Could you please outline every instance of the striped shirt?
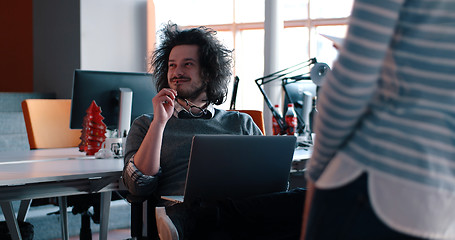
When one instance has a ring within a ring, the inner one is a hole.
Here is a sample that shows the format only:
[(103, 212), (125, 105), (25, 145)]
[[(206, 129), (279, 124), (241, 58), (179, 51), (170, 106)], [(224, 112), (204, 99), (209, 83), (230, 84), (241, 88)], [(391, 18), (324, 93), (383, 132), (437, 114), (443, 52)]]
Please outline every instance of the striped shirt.
[(455, 0), (355, 0), (347, 34), (332, 71), (326, 77), (318, 97), (318, 117), (315, 124), (316, 140), (312, 157), (307, 166), (308, 177), (313, 180), (318, 188), (337, 187), (348, 183), (365, 171), (369, 176), (369, 192), (372, 205), (379, 218), (393, 229), (415, 236), (440, 239), (455, 239), (455, 13)]

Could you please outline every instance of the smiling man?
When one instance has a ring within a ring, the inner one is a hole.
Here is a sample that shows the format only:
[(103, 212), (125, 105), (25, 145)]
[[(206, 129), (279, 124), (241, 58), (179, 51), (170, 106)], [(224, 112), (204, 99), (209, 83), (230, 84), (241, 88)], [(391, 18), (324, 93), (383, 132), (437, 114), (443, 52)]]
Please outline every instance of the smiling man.
[(133, 123), (127, 138), (125, 153), (125, 168), (123, 174), (123, 179), (129, 191), (135, 195), (156, 195), (157, 197), (165, 195), (183, 195), (192, 137), (197, 134), (261, 135), (261, 131), (255, 124), (250, 116), (246, 114), (218, 109), (213, 106), (221, 104), (225, 101), (231, 76), (232, 51), (225, 48), (216, 38), (213, 30), (203, 27), (181, 30), (175, 24), (169, 23), (161, 31), (161, 43), (153, 53), (151, 65), (156, 82), (157, 94), (152, 101), (154, 112), (145, 114), (137, 118)]
[[(216, 38), (213, 30), (203, 27), (181, 30), (175, 24), (169, 23), (162, 29), (161, 43), (153, 53), (151, 63), (158, 93), (152, 100), (154, 112), (142, 115), (133, 122), (127, 138), (125, 153), (125, 167), (123, 173), (123, 180), (129, 191), (134, 195), (155, 196), (183, 195), (193, 135), (202, 134), (261, 135), (262, 133), (249, 115), (233, 111), (225, 111), (214, 107), (225, 102), (231, 75), (232, 51), (225, 48)], [(205, 207), (205, 203), (193, 204), (182, 203), (169, 206), (169, 202), (163, 202), (166, 207), (157, 207), (157, 229), (161, 239), (201, 239), (213, 233), (208, 233), (207, 227), (217, 233), (214, 239), (218, 239), (218, 233), (233, 239), (251, 239), (251, 235), (257, 238), (259, 233), (265, 239), (297, 239), (300, 233), (303, 205), (306, 190), (296, 189), (291, 191), (254, 196), (243, 201), (236, 202), (228, 200), (219, 202), (218, 206)]]
[(205, 98), (205, 93), (207, 82), (201, 79), (199, 62), (198, 55), (198, 51), (199, 47), (196, 45), (179, 45), (174, 47), (169, 56), (168, 73), (169, 84), (171, 88), (177, 90), (180, 97), (185, 98), (191, 98), (203, 96)]

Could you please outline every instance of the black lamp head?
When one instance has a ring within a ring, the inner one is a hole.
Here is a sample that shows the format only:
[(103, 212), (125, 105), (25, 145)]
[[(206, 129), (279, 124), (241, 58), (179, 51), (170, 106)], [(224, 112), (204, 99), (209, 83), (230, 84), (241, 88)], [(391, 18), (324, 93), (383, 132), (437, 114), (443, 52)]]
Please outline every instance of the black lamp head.
[(328, 72), (330, 72), (330, 68), (326, 63), (316, 62), (310, 71), (310, 78), (317, 86), (321, 86), (322, 84), (323, 79)]

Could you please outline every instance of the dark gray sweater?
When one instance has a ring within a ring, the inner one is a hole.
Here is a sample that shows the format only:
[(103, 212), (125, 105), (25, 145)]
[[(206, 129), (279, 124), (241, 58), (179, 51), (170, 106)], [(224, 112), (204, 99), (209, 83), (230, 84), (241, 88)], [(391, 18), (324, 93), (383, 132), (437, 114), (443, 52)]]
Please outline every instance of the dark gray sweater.
[[(243, 135), (261, 135), (262, 133), (248, 114), (230, 111), (215, 109), (214, 117), (210, 119), (179, 119), (173, 116), (169, 120), (166, 125), (164, 132), (160, 159), (161, 173), (154, 177), (149, 176), (146, 182), (137, 181), (137, 177), (133, 176), (126, 170), (123, 174), (124, 182), (130, 192), (136, 195), (149, 195), (154, 193), (160, 196), (167, 195), (183, 195), (192, 138), (195, 134), (220, 134)], [(127, 164), (139, 148), (148, 130), (150, 124), (153, 118), (153, 114), (144, 114), (136, 119), (131, 126), (127, 139), (125, 151), (125, 163)], [(143, 175), (139, 171), (134, 174)]]

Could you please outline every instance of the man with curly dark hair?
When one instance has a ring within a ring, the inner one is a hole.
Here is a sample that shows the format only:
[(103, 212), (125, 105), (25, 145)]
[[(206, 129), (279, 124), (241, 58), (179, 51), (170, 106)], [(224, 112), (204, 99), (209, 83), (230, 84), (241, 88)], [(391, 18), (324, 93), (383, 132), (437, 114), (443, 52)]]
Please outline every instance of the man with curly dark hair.
[(215, 36), (216, 32), (208, 28), (203, 27), (181, 30), (176, 24), (168, 23), (161, 31), (161, 40), (160, 44), (153, 53), (151, 62), (152, 70), (156, 82), (157, 94), (152, 100), (154, 112), (145, 114), (134, 120), (127, 137), (125, 152), (125, 167), (123, 173), (123, 179), (126, 186), (133, 195), (141, 196), (148, 196), (183, 195), (192, 139), (194, 135), (199, 134), (262, 135), (262, 133), (249, 115), (233, 111), (226, 111), (213, 107), (223, 103), (226, 99), (231, 76), (232, 60), (232, 51), (223, 46)]
[[(223, 46), (215, 36), (216, 32), (214, 30), (204, 27), (195, 28), (184, 30), (180, 30), (176, 24), (169, 23), (162, 30), (162, 34), (161, 39), (162, 43), (155, 51), (152, 57), (152, 67), (156, 80), (156, 87), (159, 91), (164, 88), (169, 88), (168, 77), (169, 71), (173, 67), (168, 65), (169, 56), (173, 48), (180, 45), (192, 45), (197, 46), (198, 59), (200, 66), (200, 73), (203, 80), (208, 102), (218, 105), (224, 103), (228, 90), (228, 86), (232, 73), (232, 60), (231, 55), (232, 51)], [(198, 94), (199, 92), (193, 93)]]

